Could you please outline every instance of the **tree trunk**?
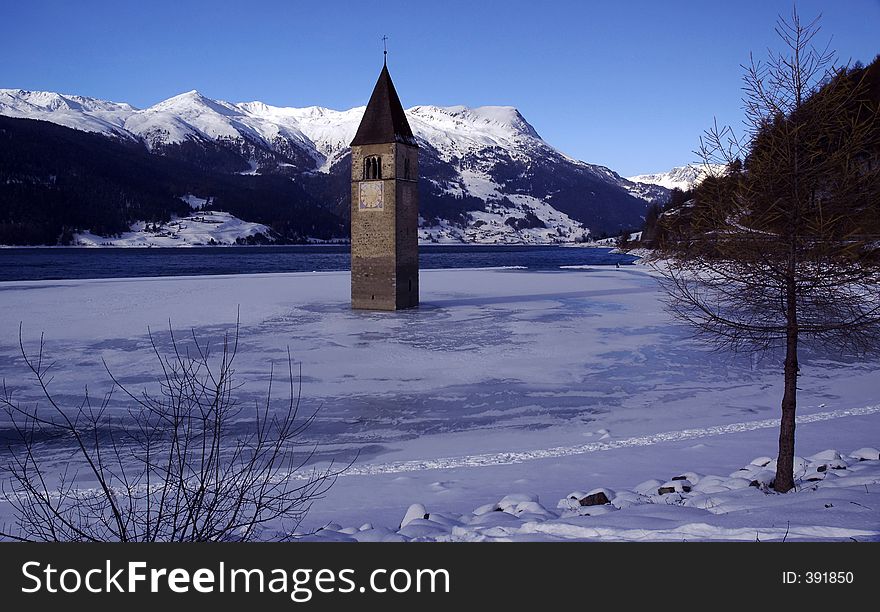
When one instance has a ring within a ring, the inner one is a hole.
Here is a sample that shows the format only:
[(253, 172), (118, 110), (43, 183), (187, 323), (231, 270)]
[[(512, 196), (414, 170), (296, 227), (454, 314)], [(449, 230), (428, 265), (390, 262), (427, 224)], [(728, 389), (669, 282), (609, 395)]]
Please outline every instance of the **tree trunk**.
[(779, 448), (774, 488), (778, 492), (785, 493), (794, 487), (793, 460), (794, 460), (796, 403), (798, 367), (798, 359), (797, 354), (798, 344), (797, 294), (794, 274), (792, 273), (786, 281), (786, 353), (784, 365), (784, 393), (782, 401), (782, 412), (779, 439)]

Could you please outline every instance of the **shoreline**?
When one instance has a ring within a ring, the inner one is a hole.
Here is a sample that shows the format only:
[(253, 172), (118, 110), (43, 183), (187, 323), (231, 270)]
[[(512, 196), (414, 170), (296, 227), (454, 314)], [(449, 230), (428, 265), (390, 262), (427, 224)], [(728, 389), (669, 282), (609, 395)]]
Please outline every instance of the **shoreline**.
[[(203, 249), (237, 249), (244, 248), (259, 249), (298, 248), (350, 247), (350, 242), (320, 242), (314, 243), (279, 244), (213, 244), (183, 244), (179, 246), (127, 245), (0, 245), (0, 251), (9, 250), (45, 249), (98, 251), (103, 250), (180, 250)], [(429, 242), (419, 242), (419, 248), (426, 247), (446, 248), (451, 247), (510, 248), (549, 248), (547, 247), (614, 249), (611, 245), (599, 243), (554, 242), (550, 243), (477, 243), (467, 242), (445, 243)]]

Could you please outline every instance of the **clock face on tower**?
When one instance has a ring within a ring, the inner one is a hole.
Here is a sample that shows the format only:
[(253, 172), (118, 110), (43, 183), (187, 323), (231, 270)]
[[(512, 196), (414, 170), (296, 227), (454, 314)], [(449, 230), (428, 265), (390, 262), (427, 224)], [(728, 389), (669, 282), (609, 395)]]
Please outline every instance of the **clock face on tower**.
[(363, 182), (359, 184), (359, 210), (384, 210), (384, 181), (370, 181), (368, 182)]

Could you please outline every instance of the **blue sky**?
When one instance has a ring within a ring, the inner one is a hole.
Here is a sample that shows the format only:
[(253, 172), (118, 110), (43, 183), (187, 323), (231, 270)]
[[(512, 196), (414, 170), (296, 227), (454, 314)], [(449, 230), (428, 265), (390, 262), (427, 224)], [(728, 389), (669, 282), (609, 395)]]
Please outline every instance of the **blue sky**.
[[(547, 141), (571, 156), (608, 166), (624, 175), (661, 170), (692, 161), (700, 134), (714, 119), (739, 126), (742, 65), (753, 51), (759, 58), (778, 43), (772, 30), (777, 14), (791, 12), (792, 1), (740, 0), (733, 2), (682, 1), (624, 2), (419, 1), (383, 2), (379, 0), (287, 2), (163, 1), (137, 2), (3, 0), (0, 34), (4, 42), (0, 65), (0, 87), (61, 91), (126, 102), (142, 107), (193, 88), (210, 97), (235, 101), (261, 100), (270, 104), (293, 106), (317, 105), (340, 109), (365, 104), (381, 66), (381, 35), (389, 35), (389, 66), (404, 105), (515, 105)], [(823, 14), (821, 40), (830, 37), (841, 59), (869, 61), (880, 51), (880, 0), (796, 1), (803, 18)]]

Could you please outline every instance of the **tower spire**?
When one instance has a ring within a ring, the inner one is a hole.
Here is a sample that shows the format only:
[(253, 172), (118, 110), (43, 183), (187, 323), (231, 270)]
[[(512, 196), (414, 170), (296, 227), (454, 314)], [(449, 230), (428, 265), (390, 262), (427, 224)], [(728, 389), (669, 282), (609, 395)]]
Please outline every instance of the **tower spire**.
[(366, 108), (351, 145), (381, 144), (395, 142), (399, 142), (415, 146), (417, 145), (400, 100), (392, 82), (387, 66), (386, 64), (382, 69)]

